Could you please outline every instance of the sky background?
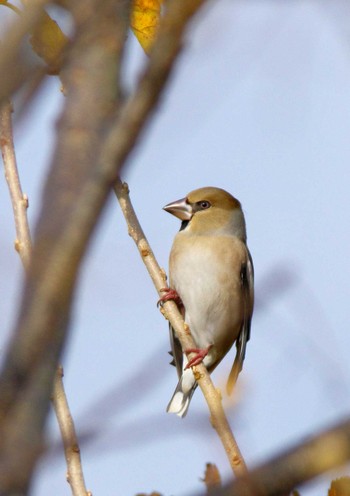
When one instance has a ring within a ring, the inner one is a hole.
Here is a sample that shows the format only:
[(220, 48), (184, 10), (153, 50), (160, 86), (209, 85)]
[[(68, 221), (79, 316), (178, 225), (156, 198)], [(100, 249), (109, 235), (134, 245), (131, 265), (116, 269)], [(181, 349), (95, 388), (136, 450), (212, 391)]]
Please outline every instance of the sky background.
[[(210, 2), (191, 25), (181, 56), (157, 112), (129, 160), (122, 178), (129, 183), (132, 201), (160, 265), (167, 269), (168, 255), (180, 222), (161, 209), (165, 204), (182, 197), (195, 188), (211, 185), (225, 188), (241, 201), (246, 217), (249, 247), (255, 262), (256, 304), (247, 356), (234, 401), (223, 394), (229, 420), (249, 468), (349, 414), (350, 406), (349, 260), (350, 186), (350, 4), (346, 1), (250, 1), (218, 0)], [(80, 276), (67, 348), (63, 358), (66, 391), (79, 434), (86, 485), (96, 495), (113, 496), (158, 491), (166, 496), (192, 494), (204, 489), (201, 481), (207, 461), (216, 463), (225, 480), (231, 475), (223, 448), (209, 423), (207, 408), (199, 390), (195, 393), (186, 419), (164, 413), (177, 381), (175, 369), (169, 366), (168, 325), (156, 308), (157, 295), (127, 230), (115, 198), (111, 197), (88, 251)], [(58, 79), (49, 78), (30, 112), (17, 124), (15, 138), (23, 190), (29, 197), (29, 220), (33, 228), (40, 208), (42, 189), (54, 147), (55, 124), (64, 104)], [(13, 248), (14, 222), (4, 177), (0, 182), (0, 313), (2, 317), (1, 356), (5, 351), (18, 306), (23, 269)], [(51, 449), (36, 474), (32, 495), (70, 494), (56, 421), (51, 414), (48, 431)], [(130, 34), (125, 69), (125, 86), (131, 90), (146, 59), (139, 45)], [(302, 496), (325, 495), (332, 473), (300, 489)], [(223, 390), (233, 360), (232, 351), (213, 374), (214, 383)], [(335, 473), (348, 476), (349, 466)]]

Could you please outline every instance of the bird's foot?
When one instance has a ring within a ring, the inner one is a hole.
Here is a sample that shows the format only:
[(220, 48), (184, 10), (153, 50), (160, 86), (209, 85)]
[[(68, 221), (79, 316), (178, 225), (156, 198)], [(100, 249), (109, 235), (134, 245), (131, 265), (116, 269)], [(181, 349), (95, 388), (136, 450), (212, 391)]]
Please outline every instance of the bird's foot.
[(171, 288), (163, 288), (159, 291), (166, 293), (157, 301), (157, 306), (161, 305), (165, 302), (171, 300), (173, 300), (180, 309), (183, 305), (182, 301), (176, 290), (175, 290)]
[(204, 349), (192, 348), (188, 349), (185, 351), (186, 355), (190, 354), (191, 353), (195, 353), (195, 356), (191, 359), (190, 359), (185, 368), (185, 370), (193, 366), (200, 364), (207, 355), (212, 345), (208, 346), (210, 347)]

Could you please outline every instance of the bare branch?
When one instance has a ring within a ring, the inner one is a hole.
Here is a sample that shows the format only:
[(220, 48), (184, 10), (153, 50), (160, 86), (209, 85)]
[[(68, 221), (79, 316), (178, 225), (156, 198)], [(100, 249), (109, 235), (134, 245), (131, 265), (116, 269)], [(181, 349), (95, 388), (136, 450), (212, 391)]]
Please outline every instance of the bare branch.
[(167, 0), (165, 14), (161, 20), (157, 37), (150, 53), (149, 61), (140, 80), (136, 90), (122, 107), (117, 119), (107, 138), (101, 159), (100, 167), (105, 175), (111, 179), (111, 188), (117, 179), (118, 172), (139, 138), (147, 120), (154, 111), (181, 49), (183, 41), (183, 35), (186, 27), (192, 17), (207, 0)]
[[(13, 139), (12, 120), (12, 107), (10, 102), (5, 102), (0, 110), (0, 145), (2, 153), (5, 171), (5, 175), (10, 193), (14, 215), (17, 237), (15, 246), (21, 258), (24, 268), (28, 269), (31, 256), (31, 238), (27, 215), (28, 199), (23, 195), (18, 171)], [(73, 421), (69, 408), (62, 381), (63, 373), (62, 368), (59, 366), (55, 379), (53, 397), (52, 399), (54, 408), (61, 431), (63, 441), (68, 473), (68, 479), (74, 496), (85, 496), (88, 494), (84, 484), (84, 480), (80, 457), (80, 451)]]
[(59, 367), (56, 374), (52, 399), (53, 404), (59, 425), (64, 447), (64, 450), (67, 463), (67, 479), (71, 487), (73, 496), (89, 496), (92, 494), (86, 490), (82, 468), (80, 453), (80, 450), (72, 416), (71, 415), (64, 388), (62, 379), (63, 375), (63, 369)]
[(23, 194), (20, 182), (17, 165), (13, 139), (12, 122), (12, 105), (8, 100), (0, 107), (0, 144), (3, 160), (6, 180), (9, 189), (14, 216), (16, 232), (17, 238), (15, 242), (15, 247), (20, 256), (25, 269), (28, 269), (31, 253), (31, 239), (27, 216), (28, 200), (27, 196)]
[(6, 460), (6, 466), (0, 462), (0, 491), (26, 491), (34, 465), (40, 451), (42, 431), (46, 416), (56, 367), (66, 339), (72, 301), (80, 265), (93, 231), (120, 170), (153, 110), (167, 81), (181, 45), (182, 34), (188, 21), (205, 0), (168, 0), (165, 17), (145, 71), (135, 92), (125, 104), (121, 106), (119, 83), (120, 62), (129, 18), (129, 2), (125, 0), (86, 0), (83, 10), (78, 2), (69, 2), (77, 27), (74, 41), (61, 74), (67, 95), (64, 111), (59, 121), (57, 143), (43, 199), (43, 206), (35, 234), (35, 242), (19, 316), (0, 379), (0, 460)]
[[(86, 247), (88, 237), (86, 232), (81, 234), (79, 221), (72, 224), (71, 213), (86, 184), (86, 177), (96, 176), (99, 155), (104, 135), (115, 109), (115, 96), (118, 86), (116, 71), (125, 37), (127, 18), (120, 16), (120, 9), (125, 10), (125, 1), (120, 1), (119, 13), (115, 1), (101, 2), (91, 0), (81, 12), (90, 14), (83, 19), (77, 18), (77, 33), (74, 48), (64, 72), (67, 91), (66, 109), (60, 123), (58, 144), (53, 162), (53, 169), (44, 201), (43, 211), (38, 227), (21, 310), (11, 344), (5, 360), (0, 382), (0, 494), (15, 494), (27, 492), (34, 464), (41, 451), (43, 428), (49, 405), (55, 371), (62, 350), (70, 312), (71, 299), (79, 265)], [(99, 199), (106, 199), (110, 187), (103, 178), (103, 194), (99, 181), (96, 188)], [(103, 206), (102, 200), (96, 213), (89, 220), (89, 235)], [(90, 202), (88, 194), (84, 202)]]
[[(226, 452), (231, 466), (236, 476), (244, 474), (247, 470), (244, 460), (230, 427), (223, 408), (220, 394), (215, 388), (206, 367), (202, 363), (193, 368), (194, 374), (206, 400), (209, 408), (212, 424), (219, 436)], [(127, 223), (128, 227), (128, 232), (135, 242), (154, 284), (159, 296), (163, 295), (162, 290), (166, 285), (166, 279), (164, 271), (160, 268), (138, 220), (130, 200), (128, 186), (124, 183), (123, 185), (119, 179), (114, 188)], [(181, 315), (176, 305), (172, 300), (164, 303), (165, 316), (170, 322), (176, 333), (181, 343), (182, 349), (192, 349), (197, 347), (190, 333), (189, 327), (185, 324)]]
[(269, 461), (250, 471), (248, 475), (237, 480), (214, 492), (213, 496), (288, 496), (294, 488), (322, 474), (343, 464), (350, 459), (350, 420), (348, 419), (333, 427), (309, 438), (297, 445), (277, 455)]

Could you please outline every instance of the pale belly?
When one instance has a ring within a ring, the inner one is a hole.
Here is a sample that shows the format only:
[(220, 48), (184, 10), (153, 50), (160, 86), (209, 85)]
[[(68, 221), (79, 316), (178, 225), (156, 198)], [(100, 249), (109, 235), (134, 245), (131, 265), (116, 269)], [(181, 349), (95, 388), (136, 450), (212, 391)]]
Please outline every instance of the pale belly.
[(198, 347), (205, 348), (212, 346), (210, 354), (212, 363), (219, 359), (227, 352), (237, 338), (241, 329), (243, 317), (243, 298), (240, 275), (241, 265), (246, 260), (246, 252), (245, 245), (238, 240), (224, 237), (218, 251), (216, 244), (214, 251), (210, 238), (206, 240), (201, 239), (197, 245), (190, 239), (186, 250), (182, 250), (179, 254), (174, 245), (171, 256), (171, 286), (179, 293), (185, 308), (185, 320)]

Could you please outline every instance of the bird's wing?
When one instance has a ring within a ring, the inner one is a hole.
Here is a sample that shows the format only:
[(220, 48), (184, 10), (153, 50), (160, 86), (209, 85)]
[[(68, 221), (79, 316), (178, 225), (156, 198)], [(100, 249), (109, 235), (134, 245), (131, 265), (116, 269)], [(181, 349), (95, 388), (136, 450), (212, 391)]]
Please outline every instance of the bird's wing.
[(181, 344), (179, 340), (176, 336), (174, 331), (171, 325), (169, 325), (170, 341), (171, 346), (171, 350), (170, 354), (172, 355), (173, 359), (170, 363), (172, 365), (176, 366), (177, 373), (179, 378), (180, 378), (182, 374), (183, 360), (183, 354)]
[(236, 350), (237, 348), (235, 359), (227, 383), (227, 393), (231, 394), (234, 386), (237, 380), (238, 376), (242, 369), (246, 350), (246, 345), (250, 337), (250, 331), (254, 300), (254, 269), (252, 259), (247, 247), (247, 261), (241, 265), (241, 284), (243, 293), (244, 309), (244, 313), (242, 327), (238, 338), (236, 342)]

